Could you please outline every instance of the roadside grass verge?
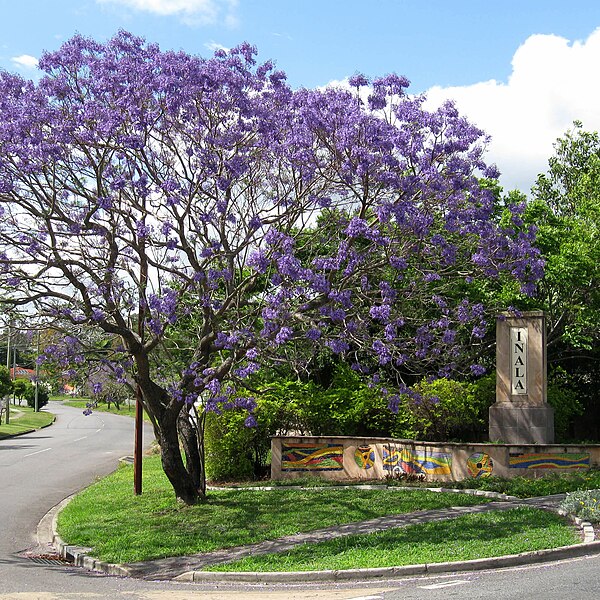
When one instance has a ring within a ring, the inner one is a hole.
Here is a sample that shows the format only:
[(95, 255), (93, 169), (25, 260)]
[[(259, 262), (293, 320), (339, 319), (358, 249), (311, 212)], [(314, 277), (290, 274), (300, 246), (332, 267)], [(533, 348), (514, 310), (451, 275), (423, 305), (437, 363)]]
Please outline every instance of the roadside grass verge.
[(207, 503), (189, 507), (178, 504), (156, 456), (145, 458), (143, 465), (143, 495), (133, 496), (133, 470), (131, 466), (124, 466), (81, 493), (59, 515), (58, 532), (66, 543), (92, 548), (91, 555), (106, 561), (121, 563), (205, 552), (278, 538), (286, 535), (388, 515), (455, 506), (469, 506), (490, 501), (483, 497), (453, 493), (438, 493), (421, 490), (367, 490), (358, 488), (313, 490), (210, 490)]
[(33, 408), (22, 406), (18, 407), (11, 405), (10, 410), (10, 422), (7, 426), (4, 421), (5, 417), (3, 412), (3, 422), (0, 426), (0, 439), (24, 433), (45, 427), (54, 421), (55, 416), (52, 414), (43, 410), (36, 413)]
[[(135, 414), (135, 405), (125, 405), (118, 409), (112, 402), (109, 409), (107, 403), (99, 403), (91, 409), (95, 412), (107, 412), (113, 414), (128, 415), (133, 417)], [(88, 398), (79, 398), (75, 399), (71, 398), (66, 399), (62, 397), (58, 399), (63, 405), (75, 408), (80, 408), (83, 410), (87, 408), (87, 404), (92, 401)]]
[(477, 559), (559, 547), (581, 542), (573, 527), (556, 514), (533, 508), (517, 508), (505, 511), (466, 515), (443, 521), (439, 521), (393, 529), (371, 534), (347, 536), (316, 544), (305, 544), (287, 552), (250, 557), (234, 562), (207, 568), (212, 571), (289, 571), (332, 570), (385, 567)]
[[(92, 412), (101, 412), (125, 416), (133, 418), (135, 417), (135, 404), (125, 404), (119, 409), (111, 402), (110, 409), (106, 403), (99, 403), (92, 408)], [(56, 399), (62, 402), (63, 405), (76, 408), (81, 408), (83, 410), (87, 408), (87, 404), (92, 401), (88, 398), (80, 398), (74, 399), (70, 397), (61, 397)], [(144, 420), (149, 422), (149, 418), (144, 410)]]

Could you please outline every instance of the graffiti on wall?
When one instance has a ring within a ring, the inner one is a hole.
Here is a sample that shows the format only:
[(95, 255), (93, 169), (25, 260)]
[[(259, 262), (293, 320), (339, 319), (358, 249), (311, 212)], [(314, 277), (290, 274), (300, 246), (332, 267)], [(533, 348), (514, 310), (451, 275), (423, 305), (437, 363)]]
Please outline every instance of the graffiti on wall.
[(336, 471), (343, 470), (343, 446), (334, 444), (296, 443), (288, 444), (283, 442), (282, 447), (282, 454), (281, 467), (282, 471)]
[(477, 478), (482, 478), (489, 477), (493, 471), (493, 460), (488, 454), (481, 452), (475, 452), (467, 460), (467, 469), (471, 476)]
[(359, 468), (366, 470), (373, 468), (375, 463), (375, 452), (373, 448), (367, 445), (357, 447), (354, 454), (354, 458), (356, 463)]
[(434, 475), (447, 475), (451, 474), (452, 454), (441, 452), (429, 452), (417, 451), (409, 448), (383, 445), (383, 469), (395, 473)]
[(528, 454), (510, 454), (509, 463), (509, 468), (532, 469), (542, 469), (546, 468), (559, 469), (565, 469), (590, 468), (590, 453), (530, 453)]

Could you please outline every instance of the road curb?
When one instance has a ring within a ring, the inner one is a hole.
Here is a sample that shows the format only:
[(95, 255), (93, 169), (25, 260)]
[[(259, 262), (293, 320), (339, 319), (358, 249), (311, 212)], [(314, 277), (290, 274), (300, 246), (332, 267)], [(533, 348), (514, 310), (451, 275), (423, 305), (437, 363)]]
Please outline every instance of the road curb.
[(53, 417), (52, 421), (47, 424), (41, 426), (37, 428), (33, 428), (13, 434), (1, 436), (0, 439), (9, 439), (22, 436), (28, 434), (36, 432), (51, 426), (55, 423), (56, 419), (56, 415), (50, 413)]
[[(570, 516), (561, 510), (554, 510), (559, 514), (568, 518), (582, 530), (583, 541), (575, 545), (504, 556), (461, 561), (388, 567), (334, 570), (282, 572), (251, 572), (187, 571), (169, 579), (180, 582), (209, 583), (219, 582), (240, 583), (277, 583), (358, 581), (385, 578), (390, 579), (429, 574), (436, 574), (497, 569), (546, 562), (551, 562), (600, 553), (600, 540), (596, 540), (592, 524), (575, 517)], [(76, 565), (91, 570), (99, 571), (109, 575), (124, 577), (136, 577), (135, 571), (126, 565), (109, 563), (97, 559), (89, 555), (91, 549), (66, 544), (57, 533), (57, 521), (59, 513), (76, 495), (72, 495), (66, 498), (50, 510), (42, 520), (38, 529), (38, 537), (43, 521), (51, 522), (51, 543), (61, 557), (71, 561)], [(143, 579), (152, 580), (151, 576), (146, 575)], [(447, 491), (438, 487), (435, 491)], [(469, 490), (470, 494), (479, 490)]]
[[(57, 520), (60, 513), (76, 495), (76, 493), (66, 498), (50, 510), (40, 523), (41, 526), (45, 519), (51, 521), (51, 543), (61, 558), (71, 561), (76, 565), (91, 570), (100, 571), (110, 575), (121, 576), (131, 576), (130, 570), (123, 565), (108, 563), (97, 559), (89, 555), (90, 548), (82, 547), (66, 544), (60, 537), (57, 532)], [(40, 531), (38, 526), (38, 537)]]
[(538, 563), (549, 562), (579, 557), (600, 552), (600, 542), (592, 542), (591, 545), (580, 545), (508, 556), (465, 561), (379, 568), (331, 571), (267, 572), (221, 572), (191, 571), (174, 578), (174, 581), (201, 583), (229, 582), (234, 583), (290, 583), (328, 581), (360, 581), (381, 578), (390, 579), (421, 575), (476, 571), (521, 566)]

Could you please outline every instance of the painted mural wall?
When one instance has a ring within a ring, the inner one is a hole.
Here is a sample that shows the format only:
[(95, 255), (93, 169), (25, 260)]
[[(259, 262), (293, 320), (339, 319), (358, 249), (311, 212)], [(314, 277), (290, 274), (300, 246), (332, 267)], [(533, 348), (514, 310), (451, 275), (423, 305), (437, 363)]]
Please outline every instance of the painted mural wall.
[(469, 477), (483, 478), (493, 475), (508, 477), (519, 475), (532, 476), (548, 470), (556, 471), (600, 467), (600, 445), (578, 446), (545, 445), (541, 446), (515, 446), (499, 444), (444, 444), (376, 438), (371, 439), (339, 437), (326, 438), (310, 437), (275, 437), (272, 441), (272, 462), (271, 475), (273, 479), (282, 479), (314, 474), (329, 479), (345, 480), (349, 479), (360, 480), (384, 479), (390, 477), (416, 476), (431, 481), (444, 481), (459, 480)]

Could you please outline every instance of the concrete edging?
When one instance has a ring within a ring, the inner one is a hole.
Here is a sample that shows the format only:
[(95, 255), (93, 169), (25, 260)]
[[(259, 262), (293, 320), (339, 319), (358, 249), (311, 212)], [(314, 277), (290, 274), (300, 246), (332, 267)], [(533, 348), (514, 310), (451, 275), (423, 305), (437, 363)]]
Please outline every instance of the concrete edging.
[(463, 561), (391, 567), (357, 569), (334, 571), (260, 572), (227, 572), (193, 571), (184, 573), (174, 579), (175, 581), (190, 582), (224, 582), (253, 583), (342, 581), (384, 578), (391, 579), (419, 575), (474, 571), (503, 568), (568, 559), (596, 553), (600, 553), (600, 540), (591, 543), (506, 556)]
[[(171, 579), (175, 581), (184, 582), (280, 583), (334, 581), (358, 581), (368, 579), (386, 578), (391, 579), (418, 575), (473, 571), (503, 568), (568, 559), (593, 554), (600, 553), (600, 540), (595, 540), (595, 533), (592, 524), (575, 517), (570, 516), (562, 510), (556, 510), (557, 513), (567, 517), (582, 530), (583, 541), (575, 545), (503, 556), (461, 561), (400, 566), (341, 570), (270, 572), (249, 572), (187, 571)], [(124, 577), (134, 577), (133, 571), (124, 565), (109, 563), (91, 557), (88, 553), (91, 549), (66, 544), (57, 533), (57, 523), (58, 515), (75, 496), (75, 494), (66, 498), (50, 510), (44, 518), (51, 518), (51, 542), (61, 557), (72, 561), (75, 565), (91, 570), (99, 571), (110, 575)], [(515, 502), (521, 499), (502, 494), (478, 490), (457, 490), (453, 488), (414, 488), (440, 492), (457, 492), (496, 498)], [(397, 486), (389, 486), (393, 489), (407, 489)], [(273, 486), (273, 489), (280, 489), (287, 486)], [(295, 486), (288, 486), (296, 489), (302, 489)], [(257, 488), (265, 490), (270, 488)]]

